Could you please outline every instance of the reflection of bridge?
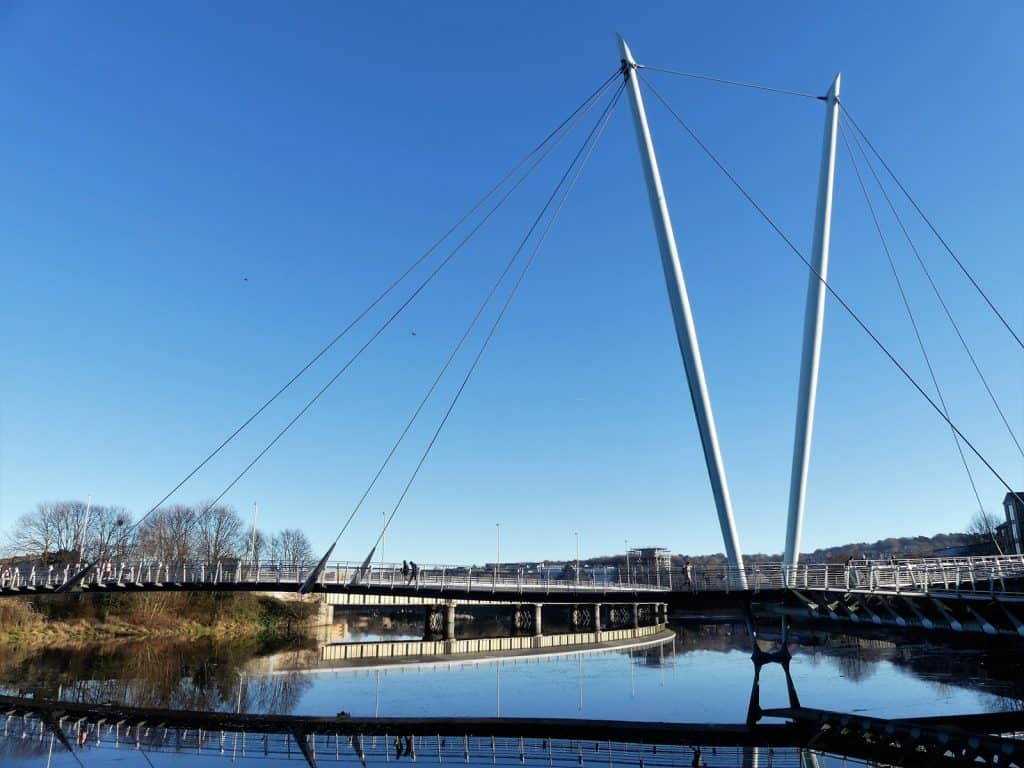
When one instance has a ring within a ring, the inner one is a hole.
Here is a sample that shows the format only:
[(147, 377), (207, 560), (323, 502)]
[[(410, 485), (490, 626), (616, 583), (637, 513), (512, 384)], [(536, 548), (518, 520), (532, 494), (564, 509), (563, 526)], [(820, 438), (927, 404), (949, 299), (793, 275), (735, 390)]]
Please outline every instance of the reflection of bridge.
[(54, 745), (77, 754), (100, 747), (147, 753), (184, 752), (235, 759), (260, 757), (304, 759), (311, 765), (359, 761), (364, 764), (416, 759), (440, 763), (635, 766), (794, 766), (818, 765), (817, 757), (826, 754), (912, 766), (1022, 765), (1024, 744), (997, 734), (1024, 729), (1020, 712), (913, 720), (891, 720), (798, 707), (765, 712), (783, 722), (729, 724), (643, 722), (518, 718), (399, 718), (311, 717), (166, 710), (0, 696), (0, 732), (9, 748), (41, 754)]

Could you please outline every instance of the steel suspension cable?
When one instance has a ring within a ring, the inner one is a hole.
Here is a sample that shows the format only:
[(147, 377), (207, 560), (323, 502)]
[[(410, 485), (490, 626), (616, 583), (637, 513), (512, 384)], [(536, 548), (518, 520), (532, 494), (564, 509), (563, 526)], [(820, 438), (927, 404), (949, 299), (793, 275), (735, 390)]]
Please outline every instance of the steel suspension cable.
[[(1024, 458), (1024, 450), (979, 364), (922, 256), (915, 242), (878, 174), (855, 132), (851, 134), (853, 142), (887, 204), (890, 211), (900, 228), (921, 269), (980, 380), (1008, 433), (1020, 454)], [(845, 112), (840, 113), (845, 118)]]
[(824, 101), (828, 97), (764, 85), (733, 80), (697, 73), (674, 70), (645, 64), (641, 64), (636, 68), (650, 71), (663, 73), (686, 78), (707, 81), (716, 83), (786, 95)]
[(908, 190), (861, 128), (844, 104), (843, 109), (846, 114), (846, 118), (863, 140), (904, 195), (945, 249), (975, 289), (1021, 348), (1024, 351), (1024, 341), (1013, 328), (991, 299), (939, 231)]
[[(291, 428), (397, 317), (474, 236), (492, 216), (532, 174), (584, 117), (618, 77), (621, 71), (617, 69), (508, 172), (452, 227), (377, 297), (283, 386), (141, 517), (125, 530), (129, 532), (139, 528), (154, 512), (225, 447), (332, 347), (399, 284), (525, 165), (532, 159), (537, 158), (445, 258), (417, 287), (413, 292), (385, 321), (370, 338), (334, 375), (275, 436), (214, 500), (204, 506), (208, 510), (220, 501)], [(87, 564), (56, 591), (68, 591), (85, 577), (98, 561)]]
[[(567, 170), (566, 176), (576, 164), (575, 170), (556, 207), (518, 276), (511, 290), (439, 424), (387, 519), (371, 550), (371, 554), (386, 533), (448, 420), (503, 319), (557, 219), (599, 142), (610, 117), (624, 90), (626, 83), (622, 83), (582, 146)], [(564, 176), (555, 189), (555, 194), (565, 181)], [(577, 165), (577, 161), (582, 153), (582, 159)], [(543, 216), (543, 209), (537, 220)], [(549, 199), (545, 209), (551, 204)]]
[(930, 406), (957, 434), (996, 479), (1019, 503), (1024, 504), (1024, 498), (1017, 494), (1002, 475), (959, 428), (946, 416), (938, 405), (845, 299), (814, 267), (810, 261), (735, 176), (672, 107), (649, 81), (641, 75), (641, 80), (705, 154), (733, 185), (776, 234), (821, 283), (827, 291)]
[(231, 481), (212, 501), (205, 505), (208, 510), (216, 505), (263, 457), (348, 369), (412, 302), (433, 279), (445, 268), (491, 217), (529, 177), (562, 141), (568, 133), (589, 112), (589, 107), (574, 118), (568, 131), (564, 132), (542, 152), (517, 181), (500, 197), (498, 201), (487, 213), (453, 249), (424, 279), (408, 297), (377, 329), (371, 336), (306, 403), (296, 414), (267, 444)]
[(139, 522), (145, 519), (164, 503), (215, 457), (344, 337), (419, 266), (426, 260), (488, 201), (524, 166), (595, 102), (607, 89), (619, 74), (617, 70), (578, 106), (507, 172), (422, 254), (391, 282), (339, 332), (331, 339), (288, 380), (234, 430), (143, 515)]
[[(944, 415), (949, 420), (949, 409), (909, 299), (870, 196), (851, 146), (844, 132), (840, 132), (849, 158), (857, 179), (883, 250), (885, 254), (919, 347)], [(950, 431), (974, 496), (983, 517), (987, 514), (959, 437), (951, 427)]]
[(481, 317), (523, 251), (574, 166), (579, 159), (584, 147), (581, 147), (547, 200), (541, 211), (532, 223), (479, 306), (463, 334), (451, 351), (409, 419), (342, 526), (331, 547), (332, 550), (346, 531), (395, 454), (452, 363), (477, 325)]

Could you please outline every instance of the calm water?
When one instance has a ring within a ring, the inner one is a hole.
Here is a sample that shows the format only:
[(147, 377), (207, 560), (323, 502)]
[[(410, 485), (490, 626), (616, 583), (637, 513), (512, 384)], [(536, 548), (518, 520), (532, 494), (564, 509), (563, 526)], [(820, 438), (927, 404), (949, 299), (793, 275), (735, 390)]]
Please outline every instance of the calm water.
[[(350, 668), (317, 668), (315, 651), (287, 651), (270, 654), (254, 646), (202, 644), (184, 647), (159, 643), (26, 655), (9, 654), (0, 664), (0, 683), (7, 693), (166, 708), (333, 716), (343, 709), (355, 716), (414, 716), (418, 715), (568, 717), (637, 720), (739, 723), (745, 719), (753, 674), (748, 639), (740, 627), (718, 625), (676, 628), (676, 640), (639, 649), (514, 658)], [(1012, 654), (953, 651), (925, 646), (879, 647), (851, 641), (810, 639), (796, 647), (791, 671), (803, 706), (894, 717), (983, 712), (1020, 708), (1020, 667)], [(81, 763), (87, 767), (216, 765), (225, 762), (222, 756), (138, 752), (105, 744), (80, 749)], [(32, 741), (10, 733), (0, 741), (0, 765), (9, 766), (70, 766), (80, 764), (57, 744), (50, 755), (48, 739)], [(346, 641), (408, 638), (414, 634), (412, 627), (353, 621), (342, 632)], [(762, 707), (787, 706), (783, 673), (776, 665), (762, 671)], [(269, 764), (265, 759), (235, 759), (239, 764)]]

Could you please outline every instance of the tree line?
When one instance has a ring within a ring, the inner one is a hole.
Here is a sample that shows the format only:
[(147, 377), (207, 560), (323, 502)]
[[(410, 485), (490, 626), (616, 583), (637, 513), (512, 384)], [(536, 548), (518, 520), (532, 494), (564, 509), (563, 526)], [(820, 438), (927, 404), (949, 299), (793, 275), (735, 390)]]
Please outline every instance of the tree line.
[(309, 563), (315, 559), (310, 543), (302, 530), (288, 528), (270, 534), (248, 525), (234, 508), (224, 505), (175, 505), (158, 508), (137, 526), (131, 513), (123, 507), (87, 504), (78, 500), (39, 503), (35, 510), (21, 515), (0, 540), (0, 553), (9, 558), (73, 562), (116, 561), (144, 559), (167, 563), (173, 562), (242, 560), (254, 562), (281, 562), (294, 566)]

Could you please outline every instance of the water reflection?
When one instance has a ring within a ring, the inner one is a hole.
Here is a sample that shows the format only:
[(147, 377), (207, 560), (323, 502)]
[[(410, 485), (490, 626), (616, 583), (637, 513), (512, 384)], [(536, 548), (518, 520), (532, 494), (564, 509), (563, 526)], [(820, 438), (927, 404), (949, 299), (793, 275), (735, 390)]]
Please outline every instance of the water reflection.
[[(343, 710), (354, 718), (460, 716), (612, 719), (621, 722), (745, 722), (752, 675), (750, 638), (742, 624), (674, 625), (675, 639), (643, 647), (537, 657), (436, 661), (411, 665), (323, 669), (316, 648), (267, 648), (252, 644), (212, 642), (181, 644), (157, 642), (8, 655), (0, 660), (0, 687), (5, 693), (84, 704), (113, 704), (135, 708), (262, 714), (334, 716)], [(925, 645), (899, 646), (879, 641), (796, 632), (791, 637), (793, 678), (804, 706), (892, 718), (1022, 709), (1022, 662), (1013, 651), (956, 650)], [(51, 732), (46, 729), (8, 734), (0, 749), (3, 765), (76, 765), (58, 743), (50, 756)], [(348, 622), (343, 634), (348, 641), (408, 636), (410, 625), (370, 616)], [(240, 758), (252, 758), (256, 735), (231, 737), (224, 747), (217, 734), (191, 735)], [(788, 706), (783, 678), (767, 667), (762, 678), (763, 708)], [(777, 751), (760, 755), (761, 764), (800, 765), (806, 754)], [(118, 761), (103, 756), (111, 736), (104, 735), (87, 765), (105, 768)], [(707, 765), (757, 765), (740, 750), (724, 761)], [(278, 744), (284, 756), (304, 760), (286, 734)], [(178, 755), (161, 755), (157, 765), (177, 766), (191, 763)], [(761, 632), (766, 648), (779, 639), (769, 628)], [(676, 765), (689, 765), (681, 751), (673, 756)], [(373, 737), (373, 749), (383, 750), (384, 737)], [(568, 762), (575, 746), (563, 748), (562, 757)], [(510, 746), (502, 761), (516, 759)], [(128, 737), (113, 733), (114, 744)], [(331, 753), (331, 744), (316, 747)]]
[[(160, 640), (70, 649), (44, 650), (32, 655), (9, 658), (0, 665), (0, 687), (5, 693), (83, 703), (116, 703), (134, 707), (190, 710), (283, 713), (291, 712), (311, 684), (311, 679), (298, 672), (269, 675), (246, 673), (247, 668), (254, 663), (257, 670), (268, 649), (257, 645), (209, 641), (182, 643)], [(290, 649), (273, 654), (275, 658), (311, 659), (314, 652), (308, 649)]]

